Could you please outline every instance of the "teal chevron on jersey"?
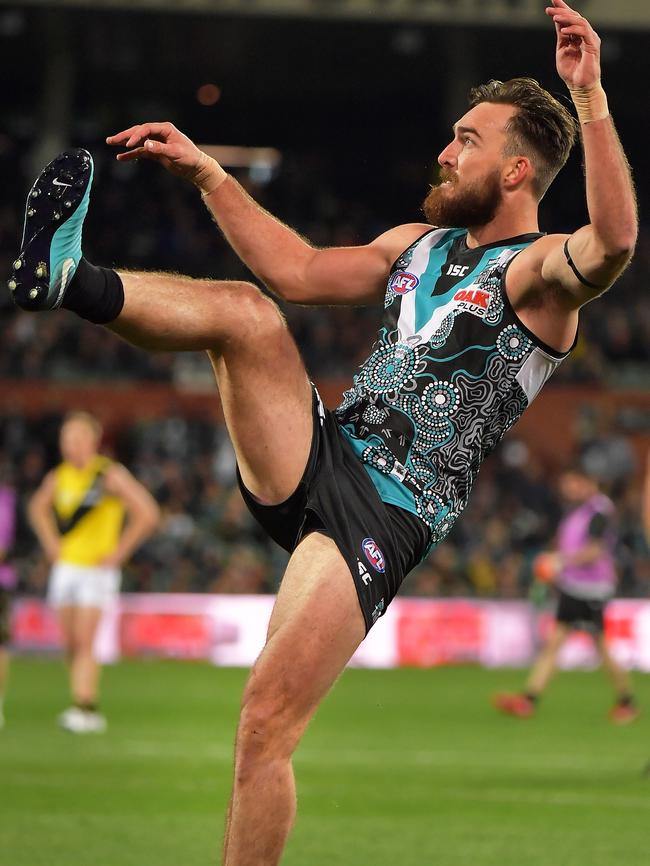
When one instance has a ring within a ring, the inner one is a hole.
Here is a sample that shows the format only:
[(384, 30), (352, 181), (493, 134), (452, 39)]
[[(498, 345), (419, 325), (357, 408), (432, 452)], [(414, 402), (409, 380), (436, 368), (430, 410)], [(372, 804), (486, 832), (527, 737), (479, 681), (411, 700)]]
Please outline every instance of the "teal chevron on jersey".
[[(420, 285), (423, 281), (430, 286), (435, 285), (441, 275), (441, 270), (447, 255), (442, 253), (452, 241), (454, 236), (462, 234), (450, 232), (448, 238), (446, 234), (431, 246), (425, 269), (420, 278)], [(421, 326), (430, 318), (433, 307), (441, 305), (449, 299), (444, 296), (436, 296), (430, 291), (420, 291), (416, 299), (416, 328)]]

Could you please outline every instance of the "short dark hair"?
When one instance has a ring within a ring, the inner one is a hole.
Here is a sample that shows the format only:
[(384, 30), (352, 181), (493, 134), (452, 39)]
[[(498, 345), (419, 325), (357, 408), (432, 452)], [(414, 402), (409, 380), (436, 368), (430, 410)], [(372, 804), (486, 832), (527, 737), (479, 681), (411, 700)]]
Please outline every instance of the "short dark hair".
[(566, 161), (577, 136), (578, 123), (566, 107), (532, 78), (515, 78), (505, 82), (492, 80), (471, 90), (469, 96), (470, 108), (484, 102), (512, 105), (517, 110), (507, 124), (508, 142), (504, 152), (506, 156), (524, 155), (530, 158), (535, 170), (534, 191), (540, 200)]

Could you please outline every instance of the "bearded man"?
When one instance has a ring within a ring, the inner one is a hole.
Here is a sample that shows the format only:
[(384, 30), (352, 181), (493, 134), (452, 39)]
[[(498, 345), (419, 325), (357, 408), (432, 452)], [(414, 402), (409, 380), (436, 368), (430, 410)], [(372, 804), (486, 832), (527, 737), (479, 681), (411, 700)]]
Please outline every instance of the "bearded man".
[(325, 411), (276, 304), (250, 283), (189, 279), (170, 274), (134, 273), (94, 267), (81, 256), (81, 228), (88, 204), (93, 162), (84, 150), (63, 154), (43, 172), (29, 195), (23, 246), (9, 284), (20, 307), (36, 310), (63, 306), (148, 350), (207, 350), (212, 362), (228, 429), (236, 452), (243, 497), (264, 528), (292, 554), (270, 622), (267, 642), (246, 685), (237, 735), (233, 794), (227, 820), (224, 853), (226, 866), (273, 866), (279, 862), (297, 809), (291, 757), (314, 712), (372, 625), (386, 610), (407, 572), (444, 538), (463, 509), (482, 460), (520, 416), (575, 343), (579, 308), (609, 287), (628, 264), (638, 235), (635, 198), (629, 169), (611, 119), (600, 80), (600, 41), (587, 20), (559, 0), (547, 9), (557, 33), (556, 63), (576, 105), (584, 150), (589, 223), (571, 235), (539, 233), (537, 213), (542, 196), (568, 156), (578, 128), (569, 111), (531, 79), (492, 82), (473, 91), (469, 111), (454, 125), (452, 141), (441, 151), (442, 183), (429, 193), (424, 208), (429, 224), (400, 225), (361, 248), (316, 249), (257, 205), (223, 169), (169, 123), (142, 123), (107, 139), (110, 145), (127, 147), (118, 160), (148, 158), (195, 184), (229, 244), (269, 290), (289, 302), (319, 305), (385, 305), (379, 339), (336, 412)]

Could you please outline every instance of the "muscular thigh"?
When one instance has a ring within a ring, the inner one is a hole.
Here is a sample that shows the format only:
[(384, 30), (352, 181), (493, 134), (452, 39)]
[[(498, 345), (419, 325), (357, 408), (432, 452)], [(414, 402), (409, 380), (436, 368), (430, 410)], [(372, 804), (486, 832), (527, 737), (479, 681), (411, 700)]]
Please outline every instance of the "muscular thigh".
[(296, 487), (306, 464), (311, 440), (311, 396), (308, 378), (297, 348), (275, 303), (250, 282), (195, 280), (171, 274), (132, 273), (120, 271), (125, 291), (125, 306), (118, 319), (110, 325), (111, 329), (132, 343), (149, 350), (182, 351), (207, 350), (215, 369), (226, 419), (246, 486), (265, 503), (274, 504), (288, 497)]
[(303, 474), (309, 454), (312, 436), (312, 390), (302, 359), (284, 320), (272, 301), (264, 299), (258, 327), (225, 344), (219, 352), (208, 352), (217, 380), (226, 423), (235, 451), (242, 478), (247, 488), (265, 504), (276, 504), (288, 498), (297, 486)]
[(298, 721), (306, 723), (364, 638), (365, 625), (354, 584), (349, 568), (333, 542), (319, 533), (312, 533), (304, 539), (293, 554), (282, 582), (270, 623), (267, 643), (254, 668), (246, 689), (245, 702), (261, 693), (272, 694), (274, 699), (283, 705), (285, 714)]

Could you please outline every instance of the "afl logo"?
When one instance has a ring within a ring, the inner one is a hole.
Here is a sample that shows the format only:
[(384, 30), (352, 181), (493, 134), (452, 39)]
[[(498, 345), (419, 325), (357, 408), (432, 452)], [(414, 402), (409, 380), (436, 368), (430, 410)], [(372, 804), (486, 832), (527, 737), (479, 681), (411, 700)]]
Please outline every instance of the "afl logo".
[(374, 540), (368, 537), (363, 540), (362, 545), (362, 549), (366, 558), (370, 564), (377, 572), (384, 573), (385, 569), (385, 563), (384, 556)]
[(416, 289), (420, 281), (418, 277), (406, 271), (397, 271), (390, 276), (388, 284), (388, 288), (397, 294), (403, 295)]

